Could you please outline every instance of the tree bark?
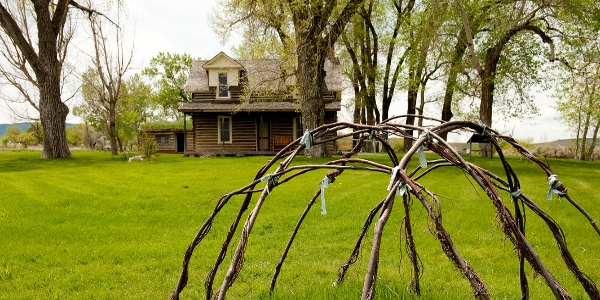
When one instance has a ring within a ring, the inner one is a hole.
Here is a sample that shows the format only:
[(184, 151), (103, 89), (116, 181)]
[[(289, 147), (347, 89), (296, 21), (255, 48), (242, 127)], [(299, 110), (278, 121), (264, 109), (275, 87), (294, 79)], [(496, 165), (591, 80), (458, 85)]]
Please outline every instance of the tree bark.
[(590, 160), (593, 158), (593, 154), (595, 149), (595, 146), (597, 142), (598, 133), (600, 128), (600, 119), (598, 119), (596, 124), (594, 128), (594, 130), (591, 143), (588, 150), (588, 154), (587, 159)]
[[(327, 54), (343, 31), (346, 25), (364, 0), (348, 0), (335, 19), (332, 15), (337, 1), (329, 0), (320, 5), (313, 5), (306, 3), (287, 1), (291, 10), (294, 25), (298, 67), (297, 74), (297, 82), (300, 94), (303, 128), (313, 130), (324, 124), (325, 110), (321, 92), (325, 85), (324, 80), (325, 76), (324, 65)], [(310, 157), (320, 157), (327, 154), (324, 143), (313, 147), (306, 154)]]
[(43, 142), (42, 158), (73, 158), (68, 146), (66, 134), (66, 120), (69, 110), (67, 106), (61, 101), (60, 90), (59, 76), (48, 76), (48, 78), (42, 77), (38, 77), (40, 89), (40, 120), (42, 124), (44, 137)]
[[(72, 155), (69, 149), (66, 134), (66, 118), (70, 109), (61, 101), (61, 76), (62, 64), (58, 58), (58, 48), (57, 44), (64, 21), (59, 20), (60, 15), (55, 15), (53, 20), (50, 16), (49, 7), (47, 3), (38, 3), (38, 1), (34, 1), (37, 20), (39, 54), (38, 55), (38, 64), (31, 64), (35, 72), (39, 82), (40, 100), (40, 118), (44, 131), (44, 143), (42, 154), (42, 158), (71, 158)], [(66, 14), (67, 5), (60, 3), (55, 14)], [(58, 21), (61, 21), (58, 27), (54, 27)], [(61, 12), (62, 8), (66, 11)]]
[(109, 129), (108, 131), (110, 140), (111, 150), (111, 154), (114, 155), (118, 155), (117, 131), (116, 128), (116, 101), (109, 101), (109, 112), (108, 110), (109, 118)]
[[(297, 52), (298, 58), (298, 86), (301, 97), (302, 117), (302, 122), (304, 130), (312, 130), (324, 124), (325, 109), (321, 91), (324, 84), (324, 72), (322, 71), (324, 66), (324, 57), (318, 49), (319, 45), (312, 44), (305, 39), (303, 43), (298, 44), (298, 48)], [(325, 155), (325, 147), (323, 143), (320, 145), (316, 145), (307, 151), (307, 156), (312, 157), (321, 157)]]
[(409, 17), (415, 4), (415, 0), (409, 0), (404, 10), (401, 8), (402, 1), (398, 2), (394, 1), (394, 5), (397, 13), (394, 27), (392, 37), (387, 48), (386, 62), (383, 80), (382, 111), (382, 120), (387, 120), (389, 117), (389, 112), (394, 93), (400, 72), (400, 69), (403, 64), (406, 57), (410, 51), (407, 48), (396, 65), (393, 72), (391, 71), (393, 57), (398, 35), (400, 31), (402, 22), (403, 22), (405, 17)]

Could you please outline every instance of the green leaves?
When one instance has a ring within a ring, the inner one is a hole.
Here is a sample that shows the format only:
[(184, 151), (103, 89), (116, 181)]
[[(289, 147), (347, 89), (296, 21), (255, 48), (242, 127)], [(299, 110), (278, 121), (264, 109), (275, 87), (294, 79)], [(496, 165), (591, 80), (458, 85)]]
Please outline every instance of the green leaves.
[(189, 74), (193, 59), (188, 53), (176, 54), (160, 52), (157, 56), (153, 57), (150, 62), (150, 66), (143, 70), (142, 74), (148, 77), (152, 82), (153, 90), (149, 98), (151, 104), (157, 113), (159, 119), (182, 119), (181, 115), (177, 110), (180, 104), (191, 100), (191, 94), (184, 92), (183, 87)]

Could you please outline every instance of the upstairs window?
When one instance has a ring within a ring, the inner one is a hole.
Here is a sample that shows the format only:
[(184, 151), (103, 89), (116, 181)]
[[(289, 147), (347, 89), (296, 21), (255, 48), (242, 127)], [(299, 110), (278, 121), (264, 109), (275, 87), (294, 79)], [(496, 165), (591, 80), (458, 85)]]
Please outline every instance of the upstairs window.
[(232, 120), (231, 116), (219, 116), (218, 119), (218, 142), (221, 143), (231, 143), (232, 141)]
[(227, 73), (218, 73), (218, 91), (217, 89), (218, 94), (218, 98), (229, 98), (228, 82), (227, 77)]

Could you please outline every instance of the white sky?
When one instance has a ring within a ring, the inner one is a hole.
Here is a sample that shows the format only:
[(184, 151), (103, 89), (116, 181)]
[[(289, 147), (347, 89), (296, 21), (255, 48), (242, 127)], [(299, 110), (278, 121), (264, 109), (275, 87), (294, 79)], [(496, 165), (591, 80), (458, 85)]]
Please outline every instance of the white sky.
[[(135, 62), (133, 72), (137, 72), (147, 65), (152, 57), (161, 52), (186, 53), (196, 58), (207, 59), (211, 58), (221, 51), (230, 53), (232, 41), (229, 41), (227, 45), (222, 45), (210, 27), (208, 15), (214, 7), (217, 0), (126, 0), (127, 6), (127, 23), (125, 27), (130, 30), (135, 30)], [(542, 142), (568, 138), (570, 134), (567, 128), (560, 123), (559, 119), (560, 115), (553, 109), (555, 100), (541, 93), (536, 101), (542, 115), (531, 120), (515, 120), (503, 123), (495, 121), (494, 129), (513, 134), (516, 139), (533, 138), (534, 142)], [(0, 103), (0, 123), (10, 123), (14, 121), (7, 110), (4, 103)], [(392, 114), (401, 114), (405, 112), (405, 106), (401, 103), (392, 103)], [(77, 117), (69, 117), (67, 122), (78, 122)], [(432, 112), (434, 117), (439, 117), (441, 112), (437, 111)], [(345, 118), (351, 114), (343, 112), (340, 117)], [(396, 94), (406, 94), (400, 91)]]

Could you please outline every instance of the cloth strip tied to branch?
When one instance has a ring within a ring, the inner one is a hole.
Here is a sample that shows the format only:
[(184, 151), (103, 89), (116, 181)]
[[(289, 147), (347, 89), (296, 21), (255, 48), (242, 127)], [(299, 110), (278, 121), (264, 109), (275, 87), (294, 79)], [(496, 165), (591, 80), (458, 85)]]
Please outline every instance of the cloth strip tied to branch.
[(300, 144), (305, 146), (307, 150), (310, 150), (314, 142), (314, 141), (313, 137), (308, 129), (306, 129), (304, 134), (301, 139)]
[(321, 214), (323, 215), (327, 214), (326, 208), (326, 204), (325, 200), (324, 191), (325, 188), (328, 188), (328, 184), (331, 182), (329, 177), (325, 176), (325, 177), (321, 182)]
[(425, 157), (424, 151), (424, 147), (430, 142), (431, 142), (431, 137), (428, 129), (425, 129), (423, 133), (419, 136), (422, 137), (427, 137), (427, 141), (420, 145), (418, 149), (418, 156), (420, 164), (420, 167), (424, 169), (427, 168), (427, 161)]
[(546, 199), (548, 200), (552, 200), (552, 191), (560, 197), (565, 195), (565, 193), (557, 189), (563, 184), (558, 180), (558, 175), (554, 174), (553, 174), (548, 177), (548, 182), (550, 186), (547, 195)]
[(273, 176), (272, 174), (267, 174), (269, 175), (266, 175), (261, 178), (261, 182), (265, 182), (267, 183), (265, 187), (267, 194), (270, 194), (269, 185), (270, 183), (272, 186), (276, 186), (277, 184), (277, 176)]
[(517, 189), (517, 190), (510, 193), (511, 199), (512, 202), (514, 200), (512, 199), (516, 199), (519, 198), (522, 193), (523, 192), (519, 189)]

